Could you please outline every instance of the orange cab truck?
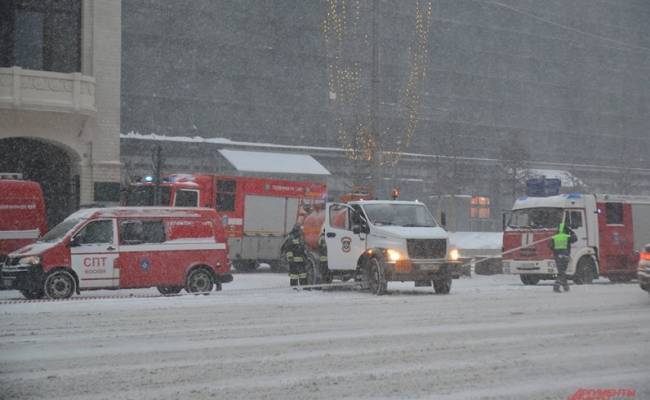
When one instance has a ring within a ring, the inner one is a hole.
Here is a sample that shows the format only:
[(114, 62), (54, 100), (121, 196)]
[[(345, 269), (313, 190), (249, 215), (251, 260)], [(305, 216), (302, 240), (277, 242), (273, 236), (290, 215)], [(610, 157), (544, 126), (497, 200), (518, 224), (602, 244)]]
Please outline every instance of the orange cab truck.
[(159, 186), (147, 181), (130, 185), (125, 205), (134, 206), (154, 206), (158, 196), (160, 205), (179, 207), (205, 207), (215, 209), (221, 217), (226, 234), (231, 261), (238, 271), (252, 271), (262, 262), (269, 263), (272, 269), (281, 269), (280, 249), (286, 235), (299, 220), (301, 210), (319, 202), (324, 202), (328, 192), (324, 184), (314, 182), (252, 177), (199, 174), (195, 175), (181, 174), (164, 176)]

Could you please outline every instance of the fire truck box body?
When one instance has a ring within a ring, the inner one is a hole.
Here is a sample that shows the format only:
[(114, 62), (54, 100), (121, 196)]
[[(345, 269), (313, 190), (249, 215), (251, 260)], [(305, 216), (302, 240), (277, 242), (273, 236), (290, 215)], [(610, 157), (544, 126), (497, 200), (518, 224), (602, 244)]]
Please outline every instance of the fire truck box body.
[(183, 287), (189, 292), (210, 291), (216, 283), (218, 290), (221, 284), (232, 280), (223, 229), (218, 215), (214, 210), (197, 208), (149, 208), (119, 207), (115, 208), (83, 209), (71, 215), (36, 242), (10, 254), (2, 272), (2, 280), (9, 287), (20, 290), (26, 298), (67, 298), (79, 290), (158, 287), (162, 294), (178, 293)]
[(504, 272), (521, 275), (523, 283), (533, 284), (542, 279), (554, 279), (557, 273), (553, 253), (550, 247), (550, 239), (557, 231), (559, 224), (563, 222), (576, 233), (577, 241), (571, 245), (571, 259), (566, 273), (578, 283), (590, 283), (592, 279), (601, 276), (607, 277), (611, 280), (628, 280), (634, 277), (639, 258), (639, 250), (650, 241), (650, 196), (636, 196), (585, 194), (574, 193), (547, 197), (524, 197), (516, 201), (509, 221), (504, 231)]
[[(220, 214), (226, 234), (231, 260), (239, 270), (253, 270), (259, 262), (269, 262), (273, 267), (279, 263), (281, 246), (285, 237), (297, 221), (302, 211), (302, 205), (323, 201), (326, 196), (326, 185), (312, 182), (250, 177), (209, 175), (179, 175), (166, 176), (161, 186), (163, 202), (173, 206), (193, 207), (198, 206), (213, 208)], [(139, 201), (144, 198), (152, 198), (152, 194), (142, 195), (136, 193), (135, 197), (129, 197), (129, 205), (152, 205), (152, 201)], [(132, 191), (153, 191), (153, 184), (135, 184)]]
[(38, 183), (29, 181), (0, 179), (0, 265), (9, 253), (35, 241), (47, 231), (47, 222), (42, 190)]

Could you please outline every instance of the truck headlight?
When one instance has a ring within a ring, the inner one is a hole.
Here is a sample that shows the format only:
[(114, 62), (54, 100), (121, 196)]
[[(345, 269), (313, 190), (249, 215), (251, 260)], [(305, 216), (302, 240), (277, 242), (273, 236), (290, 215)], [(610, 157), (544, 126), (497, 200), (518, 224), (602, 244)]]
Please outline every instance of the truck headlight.
[(402, 255), (399, 251), (392, 249), (388, 249), (386, 250), (386, 254), (387, 256), (389, 261), (394, 262), (396, 262), (402, 259)]
[(460, 258), (460, 254), (458, 249), (454, 248), (450, 250), (448, 254), (448, 259), (453, 260), (451, 261), (456, 261)]
[(40, 263), (40, 257), (38, 256), (26, 256), (28, 257), (23, 257), (19, 259), (19, 264), (28, 265), (35, 265)]

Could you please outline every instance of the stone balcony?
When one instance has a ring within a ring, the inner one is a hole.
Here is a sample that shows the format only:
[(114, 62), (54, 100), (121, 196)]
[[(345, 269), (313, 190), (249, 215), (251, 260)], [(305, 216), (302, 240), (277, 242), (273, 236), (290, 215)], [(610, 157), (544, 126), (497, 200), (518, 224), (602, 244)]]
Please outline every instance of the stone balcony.
[(0, 68), (0, 109), (10, 109), (14, 110), (77, 113), (89, 115), (96, 114), (95, 95), (95, 81), (93, 77), (85, 76), (80, 73), (63, 73), (23, 69), (19, 67)]

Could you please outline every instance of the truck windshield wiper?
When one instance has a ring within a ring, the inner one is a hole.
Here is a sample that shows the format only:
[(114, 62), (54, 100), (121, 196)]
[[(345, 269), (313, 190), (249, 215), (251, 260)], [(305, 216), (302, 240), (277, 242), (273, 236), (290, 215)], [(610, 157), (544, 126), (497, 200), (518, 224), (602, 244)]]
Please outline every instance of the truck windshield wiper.
[(430, 225), (414, 224), (404, 224), (403, 227), (435, 227), (434, 225)]
[(393, 225), (395, 224), (389, 221), (375, 221), (374, 223), (378, 225)]

